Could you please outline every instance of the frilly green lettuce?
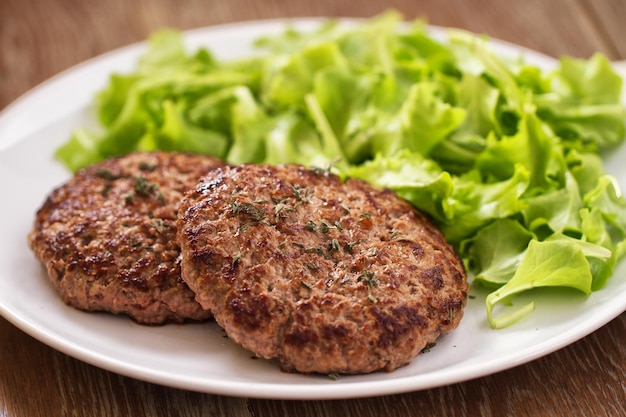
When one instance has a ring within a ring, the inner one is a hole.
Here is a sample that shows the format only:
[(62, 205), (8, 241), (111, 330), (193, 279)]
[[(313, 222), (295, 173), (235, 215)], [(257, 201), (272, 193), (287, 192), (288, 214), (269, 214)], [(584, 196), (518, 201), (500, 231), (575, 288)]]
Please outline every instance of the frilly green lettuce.
[(459, 252), (475, 283), (493, 289), (486, 301), (488, 322), (495, 328), (507, 326), (532, 311), (532, 303), (517, 309), (505, 305), (518, 293), (542, 286), (570, 287), (586, 293), (601, 289), (626, 251), (626, 202), (615, 179), (605, 173), (600, 156), (624, 141), (626, 113), (620, 99), (622, 80), (600, 53), (587, 60), (562, 58), (553, 70), (543, 70), (520, 59), (503, 59), (491, 51), (489, 40), (461, 31), (450, 31), (448, 41), (434, 40), (423, 21), (402, 22), (400, 15), (392, 11), (348, 26), (330, 20), (309, 34), (288, 27), (284, 34), (258, 39), (256, 56), (222, 63), (204, 48), (188, 54), (179, 31), (157, 31), (133, 73), (111, 75), (109, 85), (95, 97), (101, 132), (79, 128), (56, 155), (72, 172), (105, 158), (137, 150), (177, 150), (210, 154), (232, 163), (295, 163), (333, 169), (344, 177), (356, 177), (393, 190), (432, 218)]

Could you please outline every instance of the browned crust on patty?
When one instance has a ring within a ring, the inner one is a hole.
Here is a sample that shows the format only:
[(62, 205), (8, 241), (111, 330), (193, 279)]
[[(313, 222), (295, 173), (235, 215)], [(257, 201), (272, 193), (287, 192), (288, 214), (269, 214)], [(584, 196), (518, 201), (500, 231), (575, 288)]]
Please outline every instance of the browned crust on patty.
[(216, 159), (205, 156), (179, 153), (154, 152), (150, 153), (135, 153), (101, 162), (78, 172), (74, 177), (51, 193), (37, 213), (33, 230), (29, 236), (29, 243), (36, 256), (46, 267), (51, 283), (66, 303), (81, 310), (106, 311), (116, 314), (125, 314), (141, 324), (157, 324), (207, 319), (212, 316), (194, 300), (194, 295), (180, 277), (180, 249), (176, 239), (176, 220), (178, 205), (183, 194), (197, 183), (198, 179), (223, 163)]
[(245, 165), (214, 170), (180, 204), (178, 227), (183, 256), (182, 275), (203, 307), (211, 310), (216, 320), (233, 340), (263, 358), (277, 358), (284, 370), (308, 373), (364, 373), (380, 370), (392, 370), (408, 363), (429, 344), (458, 325), (466, 302), (468, 285), (462, 262), (437, 228), (422, 214), (392, 192), (379, 190), (361, 181), (352, 180), (342, 183), (339, 178), (326, 172), (294, 166)]

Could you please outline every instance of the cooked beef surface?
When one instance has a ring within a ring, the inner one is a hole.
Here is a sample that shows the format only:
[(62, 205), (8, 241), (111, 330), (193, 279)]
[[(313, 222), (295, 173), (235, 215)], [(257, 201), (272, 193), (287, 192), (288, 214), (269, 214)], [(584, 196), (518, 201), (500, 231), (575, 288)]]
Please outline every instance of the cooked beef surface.
[(379, 370), (390, 371), (406, 364), (441, 334), (453, 330), (461, 319), (468, 292), (467, 278), (462, 262), (437, 228), (422, 214), (392, 192), (379, 190), (361, 181), (351, 179), (345, 182), (328, 172), (295, 166), (243, 165), (218, 169), (208, 174), (195, 189), (184, 197), (179, 210), (178, 232), (182, 253), (182, 275), (204, 308), (212, 311), (217, 322), (233, 340), (262, 358), (277, 358), (283, 370), (307, 373), (366, 373)]
[(194, 294), (180, 278), (180, 249), (176, 239), (176, 222), (178, 205), (184, 193), (195, 186), (200, 178), (224, 163), (206, 156), (177, 153), (154, 152), (150, 153), (136, 153), (104, 161), (80, 171), (69, 181), (52, 192), (37, 213), (34, 228), (28, 237), (31, 248), (47, 269), (51, 283), (66, 303), (82, 310), (106, 311), (117, 314), (125, 314), (140, 323), (152, 325), (189, 320), (203, 320), (212, 316), (194, 300)]

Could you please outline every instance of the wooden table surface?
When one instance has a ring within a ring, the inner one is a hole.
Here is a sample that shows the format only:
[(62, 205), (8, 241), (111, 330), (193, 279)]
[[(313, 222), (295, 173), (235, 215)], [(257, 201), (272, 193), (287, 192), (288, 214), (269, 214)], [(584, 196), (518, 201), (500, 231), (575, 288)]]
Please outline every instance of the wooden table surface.
[[(429, 390), (383, 397), (327, 401), (290, 401), (227, 397), (179, 390), (139, 381), (96, 368), (60, 353), (30, 337), (0, 317), (0, 416), (22, 417), (59, 416), (318, 416), (626, 416), (626, 313), (618, 318), (576, 343), (535, 361), (480, 379)], [(42, 81), (71, 66), (96, 55), (144, 39), (154, 30), (164, 26), (187, 29), (243, 20), (305, 16), (371, 16), (391, 7), (401, 11), (407, 18), (426, 17), (432, 24), (462, 28), (519, 44), (553, 56), (566, 54), (584, 58), (599, 50), (614, 60), (626, 60), (626, 2), (622, 0), (533, 0), (519, 1), (485, 0), (451, 1), (429, 0), (364, 1), (348, 0), (193, 0), (132, 1), (122, 0), (0, 0), (0, 109)]]

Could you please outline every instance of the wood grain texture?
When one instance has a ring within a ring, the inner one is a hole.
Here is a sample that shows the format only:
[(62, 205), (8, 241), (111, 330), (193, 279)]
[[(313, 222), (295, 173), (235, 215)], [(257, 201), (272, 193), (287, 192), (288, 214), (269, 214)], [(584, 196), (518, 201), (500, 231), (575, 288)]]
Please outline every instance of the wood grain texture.
[[(595, 15), (591, 17), (575, 0), (546, 1), (542, 0), (509, 1), (459, 0), (446, 1), (432, 0), (393, 0), (386, 2), (367, 0), (322, 0), (314, 1), (268, 0), (264, 1), (242, 0), (137, 0), (132, 2), (121, 0), (100, 1), (96, 0), (1, 0), (0, 6), (0, 108), (3, 108), (19, 95), (53, 75), (89, 58), (122, 46), (143, 40), (154, 30), (161, 27), (188, 29), (237, 21), (306, 16), (345, 16), (368, 17), (390, 8), (398, 10), (408, 18), (421, 17), (436, 25), (461, 28), (519, 44), (552, 56), (569, 55), (587, 57), (597, 50), (603, 52), (613, 59), (626, 59), (626, 52), (616, 50), (615, 45), (607, 41), (606, 34)], [(618, 9), (620, 0), (600, 0), (593, 5), (607, 4), (602, 10)], [(618, 39), (619, 32), (610, 34)]]
[[(232, 416), (259, 417), (282, 416), (487, 416), (626, 416), (626, 313), (584, 339), (544, 358), (487, 377), (435, 389), (392, 396), (338, 401), (280, 401), (240, 398), (234, 398), (177, 390), (139, 381), (99, 369), (69, 357), (33, 339), (0, 317), (0, 417), (77, 416)], [(622, 0), (528, 0), (524, 1), (480, 0), (391, 0), (387, 1), (323, 0), (229, 0), (135, 0), (0, 0), (0, 108), (4, 108), (23, 93), (52, 76), (84, 60), (125, 45), (145, 39), (153, 30), (165, 26), (186, 29), (246, 20), (306, 16), (346, 16), (367, 17), (389, 8), (396, 8), (408, 18), (427, 17), (432, 24), (462, 28), (519, 44), (553, 56), (565, 54), (586, 57), (599, 50), (613, 59), (626, 59), (626, 24), (626, 3)]]
[(599, 35), (604, 41), (610, 51), (610, 55), (617, 59), (623, 60), (626, 59), (626, 44), (624, 36), (624, 23), (626, 19), (626, 2), (618, 0), (604, 1), (578, 0), (581, 8), (593, 23), (596, 28)]
[(622, 314), (619, 318), (588, 337), (551, 355), (522, 366), (473, 381), (416, 393), (386, 397), (335, 402), (332, 409), (320, 402), (270, 401), (253, 402), (257, 416), (296, 415), (300, 417), (341, 415), (370, 416), (402, 416), (415, 415), (416, 410), (427, 410), (424, 416), (461, 417), (480, 416), (487, 417), (510, 416), (626, 416), (626, 370), (622, 363), (626, 357), (626, 349), (620, 341), (626, 329), (626, 314)]
[(626, 332), (626, 313), (622, 315), (591, 335), (568, 347), (533, 362), (483, 378), (440, 388), (405, 394), (372, 398), (328, 401), (290, 401), (234, 398), (177, 390), (135, 380), (107, 372), (66, 356), (24, 334), (5, 320), (0, 320), (0, 416), (81, 416), (88, 417), (123, 416), (236, 416), (249, 417), (294, 416), (302, 417), (345, 416), (375, 417), (384, 415), (389, 417), (414, 415), (416, 409), (431, 417), (563, 416), (599, 416), (616, 417), (626, 415), (626, 348), (622, 340)]
[(252, 415), (245, 399), (204, 394), (168, 388), (135, 380), (102, 370), (69, 357), (33, 339), (0, 317), (0, 416), (22, 417), (49, 416), (74, 416), (78, 417), (107, 416), (227, 416), (248, 417)]

